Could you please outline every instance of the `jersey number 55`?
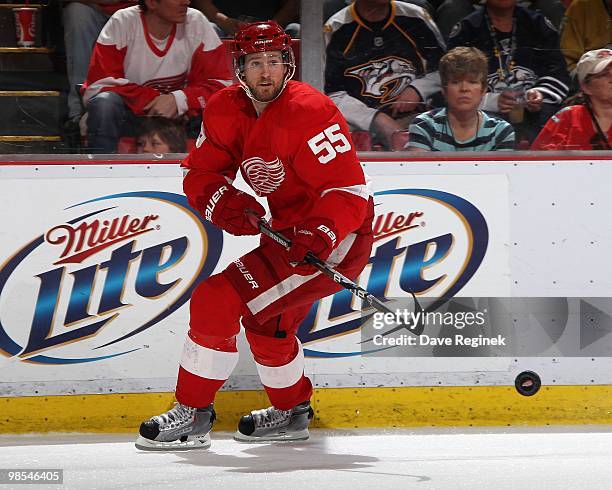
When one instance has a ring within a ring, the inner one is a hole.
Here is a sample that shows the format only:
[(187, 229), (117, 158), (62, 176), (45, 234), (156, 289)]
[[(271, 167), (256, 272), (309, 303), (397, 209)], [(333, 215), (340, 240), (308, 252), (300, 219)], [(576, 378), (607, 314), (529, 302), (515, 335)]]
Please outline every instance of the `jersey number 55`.
[(334, 159), (338, 153), (343, 153), (351, 149), (351, 144), (341, 131), (339, 124), (334, 124), (308, 140), (308, 144), (314, 155), (317, 156), (320, 163), (325, 164)]

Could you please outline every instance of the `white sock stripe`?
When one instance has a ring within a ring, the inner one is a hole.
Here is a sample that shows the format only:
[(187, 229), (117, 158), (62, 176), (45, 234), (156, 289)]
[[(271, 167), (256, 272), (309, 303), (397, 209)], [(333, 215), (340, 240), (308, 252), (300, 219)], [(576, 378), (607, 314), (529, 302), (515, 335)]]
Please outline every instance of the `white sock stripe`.
[[(252, 315), (255, 315), (272, 303), (284, 296), (287, 295), (302, 285), (321, 274), (318, 270), (316, 273), (306, 276), (295, 274), (288, 277), (276, 285), (263, 292), (248, 302), (247, 306)], [(357, 234), (351, 233), (334, 249), (327, 261), (332, 266), (334, 267), (343, 261), (355, 241)]]
[(181, 367), (193, 374), (207, 379), (224, 380), (228, 379), (238, 362), (239, 356), (238, 352), (229, 352), (219, 351), (202, 346), (196, 343), (187, 335), (184, 346), (180, 363)]
[(299, 381), (303, 374), (304, 370), (304, 355), (302, 346), (299, 340), (296, 338), (298, 345), (298, 352), (295, 358), (287, 364), (283, 366), (273, 367), (262, 365), (256, 362), (256, 367), (263, 385), (270, 388), (286, 388), (292, 386)]

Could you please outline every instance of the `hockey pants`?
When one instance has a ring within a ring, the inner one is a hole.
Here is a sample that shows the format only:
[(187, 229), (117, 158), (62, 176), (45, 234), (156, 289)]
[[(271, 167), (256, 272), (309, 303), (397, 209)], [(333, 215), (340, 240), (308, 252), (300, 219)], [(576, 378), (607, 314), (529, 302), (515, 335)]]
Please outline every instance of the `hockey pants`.
[[(317, 271), (308, 276), (298, 275), (288, 262), (284, 251), (277, 243), (265, 238), (260, 246), (233, 262), (222, 272), (203, 281), (193, 292), (190, 305), (190, 327), (181, 358), (175, 398), (180, 402), (191, 407), (203, 407), (212, 403), (217, 392), (229, 377), (238, 362), (236, 339), (242, 321), (259, 376), (271, 402), (278, 409), (287, 410), (302, 402), (309, 400), (312, 394), (312, 384), (304, 374), (304, 356), (301, 344), (295, 335), (300, 324), (315, 301), (341, 290), (337, 284)], [(349, 234), (330, 255), (328, 262), (343, 274), (352, 279), (356, 278), (368, 262), (372, 244), (371, 235)]]

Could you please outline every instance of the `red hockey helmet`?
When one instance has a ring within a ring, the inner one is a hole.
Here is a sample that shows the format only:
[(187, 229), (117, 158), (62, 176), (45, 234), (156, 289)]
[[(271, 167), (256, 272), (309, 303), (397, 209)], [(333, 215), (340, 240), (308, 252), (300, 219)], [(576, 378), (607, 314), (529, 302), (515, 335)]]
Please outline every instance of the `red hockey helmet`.
[(281, 26), (275, 21), (261, 21), (244, 24), (238, 31), (235, 36), (233, 46), (233, 62), (235, 73), (238, 79), (249, 97), (254, 98), (245, 82), (243, 72), (245, 55), (258, 52), (281, 51), (283, 62), (288, 66), (283, 86), (283, 90), (288, 80), (293, 77), (295, 70), (295, 60), (293, 51), (291, 47), (291, 37), (285, 33)]

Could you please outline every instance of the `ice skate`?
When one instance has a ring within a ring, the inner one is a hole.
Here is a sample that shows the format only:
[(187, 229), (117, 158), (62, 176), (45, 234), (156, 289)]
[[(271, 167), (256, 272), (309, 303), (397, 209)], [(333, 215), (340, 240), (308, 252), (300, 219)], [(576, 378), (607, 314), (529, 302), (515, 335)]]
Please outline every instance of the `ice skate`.
[(300, 404), (292, 409), (285, 411), (270, 407), (266, 409), (256, 410), (242, 417), (239, 423), (238, 430), (234, 435), (234, 439), (241, 442), (260, 442), (305, 440), (309, 438), (308, 425), (313, 415), (313, 411), (308, 401)]
[(141, 424), (138, 437), (135, 444), (136, 448), (143, 450), (156, 451), (166, 451), (200, 449), (207, 449), (211, 446), (210, 431), (216, 416), (213, 406), (197, 409), (176, 403), (174, 407), (165, 413), (155, 416)]

